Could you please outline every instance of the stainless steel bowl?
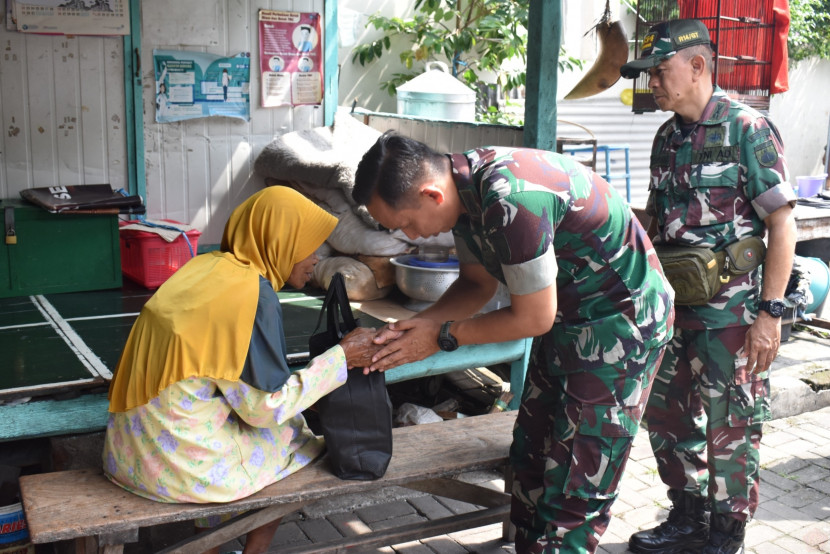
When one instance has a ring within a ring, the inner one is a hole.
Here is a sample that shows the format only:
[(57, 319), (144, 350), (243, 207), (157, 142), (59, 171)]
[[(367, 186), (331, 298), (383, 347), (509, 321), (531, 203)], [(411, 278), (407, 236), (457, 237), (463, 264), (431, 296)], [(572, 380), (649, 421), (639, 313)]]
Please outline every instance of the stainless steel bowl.
[(434, 302), (441, 296), (458, 277), (459, 272), (457, 266), (440, 268), (420, 267), (408, 265), (408, 261), (415, 257), (411, 255), (394, 257), (390, 261), (395, 266), (396, 282), (399, 289), (411, 299), (427, 302)]

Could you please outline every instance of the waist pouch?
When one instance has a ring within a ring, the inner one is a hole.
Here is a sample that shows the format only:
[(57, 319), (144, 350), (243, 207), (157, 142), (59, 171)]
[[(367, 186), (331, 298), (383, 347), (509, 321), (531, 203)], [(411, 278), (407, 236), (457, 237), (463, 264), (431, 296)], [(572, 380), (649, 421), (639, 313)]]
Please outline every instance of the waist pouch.
[(766, 249), (764, 242), (760, 237), (753, 236), (734, 242), (717, 252), (705, 247), (669, 245), (655, 244), (655, 249), (667, 279), (675, 292), (675, 305), (705, 305), (732, 277), (743, 275), (758, 267), (763, 261)]

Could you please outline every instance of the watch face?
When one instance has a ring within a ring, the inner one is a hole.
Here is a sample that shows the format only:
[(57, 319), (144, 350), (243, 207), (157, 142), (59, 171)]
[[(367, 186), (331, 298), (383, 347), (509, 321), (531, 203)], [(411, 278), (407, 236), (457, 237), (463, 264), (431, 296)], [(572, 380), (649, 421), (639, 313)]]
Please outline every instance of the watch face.
[(784, 312), (785, 307), (783, 302), (776, 300), (770, 301), (764, 301), (759, 304), (759, 308), (764, 310), (774, 317), (782, 317)]
[(439, 348), (444, 351), (453, 351), (458, 348), (458, 344), (456, 339), (450, 334), (449, 330), (451, 321), (443, 324), (439, 334), (438, 341)]

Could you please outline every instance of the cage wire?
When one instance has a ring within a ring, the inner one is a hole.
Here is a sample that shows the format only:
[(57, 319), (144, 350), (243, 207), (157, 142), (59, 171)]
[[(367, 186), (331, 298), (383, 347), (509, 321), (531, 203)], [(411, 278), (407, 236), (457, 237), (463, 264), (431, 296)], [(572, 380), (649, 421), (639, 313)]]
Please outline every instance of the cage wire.
[[(770, 86), (772, 79), (772, 56), (775, 33), (773, 0), (638, 0), (637, 6), (635, 36), (635, 54), (639, 57), (642, 40), (651, 26), (669, 20), (681, 18), (699, 19), (706, 25), (715, 48), (715, 58), (714, 83), (725, 91), (733, 98), (760, 110), (769, 110)], [(632, 110), (636, 113), (658, 110), (648, 85), (648, 74), (644, 73), (634, 80)]]

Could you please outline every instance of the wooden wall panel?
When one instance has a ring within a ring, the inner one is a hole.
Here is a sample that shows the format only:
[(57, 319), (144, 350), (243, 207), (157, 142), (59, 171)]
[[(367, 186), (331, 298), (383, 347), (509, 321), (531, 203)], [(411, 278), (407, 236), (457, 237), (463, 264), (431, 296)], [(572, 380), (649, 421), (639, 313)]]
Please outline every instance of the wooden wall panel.
[(126, 185), (126, 141), (124, 128), (123, 47), (121, 37), (73, 37), (25, 34), (6, 30), (4, 23), (0, 28), (0, 109), (4, 131), (0, 143), (0, 198), (16, 198), (24, 188), (43, 186), (111, 183), (116, 189)]

